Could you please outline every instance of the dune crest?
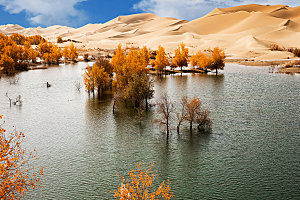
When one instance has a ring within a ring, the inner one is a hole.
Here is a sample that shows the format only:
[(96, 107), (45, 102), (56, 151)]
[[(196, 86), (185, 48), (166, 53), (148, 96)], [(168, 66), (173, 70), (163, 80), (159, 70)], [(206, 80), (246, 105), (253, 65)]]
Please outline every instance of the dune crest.
[(20, 33), (26, 35), (34, 35), (39, 34), (52, 42), (56, 42), (56, 38), (60, 35), (64, 39), (70, 39), (78, 41), (77, 46), (86, 49), (114, 49), (119, 43), (129, 46), (141, 46), (145, 45), (152, 49), (157, 49), (158, 45), (164, 45), (167, 51), (172, 52), (177, 46), (179, 42), (184, 42), (190, 48), (190, 52), (195, 52), (201, 49), (211, 48), (218, 46), (225, 49), (226, 52), (234, 57), (265, 59), (276, 59), (293, 58), (292, 54), (284, 52), (271, 52), (269, 48), (271, 44), (277, 44), (289, 48), (295, 47), (300, 48), (300, 7), (289, 7), (285, 5), (278, 5), (270, 6), (254, 4), (225, 8), (216, 8), (205, 16), (191, 21), (160, 17), (154, 14), (148, 13), (125, 16), (120, 16), (103, 24), (88, 24), (79, 28), (73, 28), (57, 25), (45, 28), (24, 28), (18, 25), (13, 25), (9, 24), (0, 26), (0, 32), (9, 35), (13, 33)]

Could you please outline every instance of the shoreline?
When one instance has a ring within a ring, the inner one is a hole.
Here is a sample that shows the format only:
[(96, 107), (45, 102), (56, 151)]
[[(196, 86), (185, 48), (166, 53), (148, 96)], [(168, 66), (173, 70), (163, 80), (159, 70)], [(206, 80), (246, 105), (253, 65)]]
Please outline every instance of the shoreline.
[[(276, 73), (296, 74), (294, 73), (300, 74), (300, 66), (298, 65), (294, 67), (284, 67), (285, 64), (292, 61), (298, 61), (300, 64), (300, 58), (294, 59), (285, 59), (263, 60), (257, 60), (249, 58), (235, 58), (229, 57), (225, 59), (225, 64), (232, 63), (247, 66), (271, 67), (275, 66), (280, 67)], [(91, 51), (81, 51), (79, 52), (79, 56), (83, 57), (84, 54), (89, 54), (90, 59), (86, 60), (82, 58), (78, 58), (75, 62), (67, 61), (69, 62), (63, 62), (65, 61), (60, 62), (56, 65), (49, 65), (41, 63), (35, 63), (31, 65), (28, 66), (27, 70), (15, 70), (8, 73), (16, 73), (24, 71), (32, 70), (47, 69), (50, 67), (54, 66), (58, 66), (60, 64), (70, 64), (80, 62), (89, 62), (95, 60), (96, 57), (100, 55), (103, 56), (110, 56), (113, 52), (113, 50), (107, 49), (108, 50), (104, 49), (103, 50)], [(0, 70), (0, 74), (6, 74), (5, 70)]]

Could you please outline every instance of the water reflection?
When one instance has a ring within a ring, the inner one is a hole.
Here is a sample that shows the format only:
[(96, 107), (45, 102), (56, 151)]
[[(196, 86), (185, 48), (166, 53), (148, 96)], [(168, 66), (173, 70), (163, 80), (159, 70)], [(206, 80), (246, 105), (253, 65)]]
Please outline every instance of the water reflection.
[[(185, 94), (190, 98), (198, 95), (203, 102), (203, 106), (210, 109), (213, 122), (211, 134), (198, 132), (196, 125), (192, 135), (187, 127), (182, 126), (180, 136), (173, 128), (168, 141), (165, 135), (153, 121), (156, 116), (155, 106), (146, 112), (141, 127), (135, 119), (136, 111), (120, 109), (114, 116), (112, 112), (113, 99), (111, 94), (104, 95), (101, 99), (89, 97), (86, 92), (77, 92), (74, 86), (74, 82), (82, 79), (83, 70), (87, 63), (77, 64), (19, 73), (19, 84), (9, 85), (9, 77), (3, 74), (0, 80), (0, 111), (26, 134), (26, 147), (38, 149), (39, 166), (46, 166), (46, 173), (42, 181), (43, 189), (28, 192), (25, 199), (109, 199), (113, 196), (108, 192), (114, 189), (119, 182), (115, 174), (125, 175), (139, 160), (148, 164), (154, 162), (161, 181), (170, 178), (176, 199), (269, 199), (273, 197), (283, 199), (296, 199), (299, 195), (297, 184), (299, 157), (299, 109), (300, 81), (299, 76), (290, 76), (268, 73), (268, 69), (227, 64), (223, 75), (188, 74), (167, 76), (159, 78), (154, 76), (155, 88), (154, 102), (165, 92), (177, 103)], [(6, 90), (13, 96), (21, 94), (24, 99), (22, 107), (10, 107), (5, 96)], [(49, 80), (53, 87), (47, 89), (43, 84)]]

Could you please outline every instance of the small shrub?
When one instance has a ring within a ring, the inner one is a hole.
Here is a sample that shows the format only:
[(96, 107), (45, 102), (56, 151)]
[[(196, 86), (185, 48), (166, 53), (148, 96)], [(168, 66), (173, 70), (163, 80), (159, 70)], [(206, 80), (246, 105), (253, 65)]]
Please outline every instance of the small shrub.
[(270, 47), (271, 51), (283, 51), (286, 49), (283, 47), (281, 47), (277, 44), (271, 44)]
[(57, 43), (63, 43), (64, 42), (61, 36), (58, 36), (57, 39)]

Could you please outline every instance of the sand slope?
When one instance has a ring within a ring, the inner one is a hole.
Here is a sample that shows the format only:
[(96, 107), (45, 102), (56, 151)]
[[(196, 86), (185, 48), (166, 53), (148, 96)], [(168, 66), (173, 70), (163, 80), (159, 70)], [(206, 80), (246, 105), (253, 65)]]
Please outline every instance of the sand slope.
[(280, 59), (293, 57), (292, 53), (284, 52), (271, 52), (269, 49), (270, 45), (274, 43), (285, 47), (300, 47), (300, 6), (292, 8), (284, 5), (266, 6), (254, 4), (239, 6), (228, 8), (216, 8), (204, 17), (190, 21), (171, 18), (163, 18), (149, 13), (126, 16), (120, 16), (104, 24), (89, 24), (77, 29), (63, 26), (53, 26), (46, 28), (24, 28), (18, 25), (4, 25), (0, 26), (0, 32), (9, 35), (15, 32), (27, 35), (34, 35), (39, 34), (52, 42), (56, 42), (56, 37), (61, 36), (65, 39), (70, 39), (79, 41), (78, 46), (85, 49), (112, 49), (120, 43), (129, 46), (141, 46), (145, 45), (152, 49), (157, 49), (159, 44), (163, 45), (167, 51), (172, 52), (181, 41), (187, 44), (191, 53), (195, 52), (200, 49), (212, 48), (218, 46), (225, 49), (228, 55), (235, 57), (265, 59)]

